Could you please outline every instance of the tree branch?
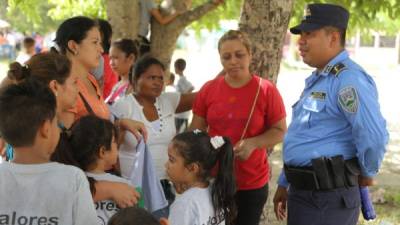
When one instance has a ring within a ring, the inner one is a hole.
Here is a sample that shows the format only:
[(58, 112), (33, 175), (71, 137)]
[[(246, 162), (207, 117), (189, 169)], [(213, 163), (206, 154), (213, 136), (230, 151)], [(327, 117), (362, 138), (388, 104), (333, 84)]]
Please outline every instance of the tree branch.
[(177, 16), (176, 22), (180, 24), (177, 26), (182, 26), (186, 27), (187, 26), (191, 23), (199, 19), (206, 14), (219, 6), (209, 1), (191, 10), (187, 11), (178, 17)]

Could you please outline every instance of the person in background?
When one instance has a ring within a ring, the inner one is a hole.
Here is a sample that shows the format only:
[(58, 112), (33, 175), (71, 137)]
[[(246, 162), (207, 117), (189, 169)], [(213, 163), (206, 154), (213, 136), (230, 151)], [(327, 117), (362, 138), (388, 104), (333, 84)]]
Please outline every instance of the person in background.
[(16, 59), (16, 61), (20, 63), (21, 64), (25, 64), (32, 56), (36, 54), (35, 45), (35, 39), (34, 39), (31, 37), (25, 37), (23, 41), (23, 48), (21, 52), (18, 55)]
[(118, 75), (115, 74), (111, 67), (109, 53), (111, 44), (112, 36), (112, 29), (111, 25), (107, 20), (101, 19), (97, 19), (96, 21), (98, 24), (101, 37), (101, 42), (103, 49), (103, 51), (102, 56), (104, 60), (103, 81), (103, 89), (102, 87), (103, 98), (107, 98), (110, 94), (112, 89), (118, 81)]
[(350, 14), (348, 10), (339, 5), (318, 3), (307, 5), (303, 19), (299, 25), (289, 28), (292, 34), (300, 35), (298, 42), (300, 53), (304, 62), (315, 69), (305, 82), (305, 87), (299, 99), (293, 106), (293, 116), (283, 143), (283, 157), (284, 167), (278, 181), (278, 186), (274, 199), (274, 208), (276, 217), (280, 220), (287, 218), (287, 225), (354, 225), (358, 223), (360, 208), (360, 193), (359, 186), (369, 186), (373, 184), (374, 178), (378, 171), (384, 155), (389, 136), (386, 127), (386, 122), (380, 111), (377, 88), (373, 79), (364, 69), (349, 58), (349, 53), (345, 49), (346, 31)]
[(176, 92), (176, 89), (174, 84), (175, 78), (175, 74), (171, 72), (170, 71), (169, 79), (165, 84), (165, 92)]
[[(149, 40), (149, 30), (152, 17), (156, 21), (162, 25), (170, 24), (175, 18), (179, 16), (182, 12), (174, 10), (171, 14), (164, 16), (161, 13), (159, 7), (154, 0), (139, 0), (140, 10), (140, 19), (138, 35), (139, 51), (141, 56), (146, 53), (150, 51), (150, 46), (151, 44)], [(216, 7), (220, 4), (224, 2), (224, 0), (213, 0), (211, 1)], [(190, 7), (190, 4), (185, 6), (188, 11)]]
[(149, 31), (149, 27), (151, 23), (151, 18), (153, 18), (159, 23), (163, 25), (167, 24), (173, 21), (179, 14), (180, 13), (176, 11), (169, 15), (165, 16), (162, 15), (159, 9), (159, 7), (155, 2), (154, 0), (141, 0), (139, 1), (140, 9), (140, 15), (139, 34), (138, 32), (139, 37), (147, 38)]
[[(184, 59), (180, 58), (176, 60), (174, 64), (175, 72), (179, 77), (176, 87), (176, 91), (180, 93), (191, 93), (194, 89), (194, 87), (191, 82), (187, 80), (186, 76), (184, 75), (184, 71), (186, 67), (186, 62)], [(190, 111), (185, 112), (181, 113), (175, 115), (175, 117), (176, 129), (178, 133), (183, 131), (187, 129), (188, 125), (188, 121), (190, 116)]]
[(132, 73), (133, 67), (136, 60), (138, 56), (138, 51), (136, 45), (134, 41), (130, 39), (121, 39), (112, 43), (110, 50), (110, 64), (113, 72), (119, 76), (120, 80), (117, 84), (115, 84), (110, 94), (106, 99), (106, 103), (111, 104), (118, 100), (119, 98), (124, 96), (132, 91), (129, 82), (129, 74)]

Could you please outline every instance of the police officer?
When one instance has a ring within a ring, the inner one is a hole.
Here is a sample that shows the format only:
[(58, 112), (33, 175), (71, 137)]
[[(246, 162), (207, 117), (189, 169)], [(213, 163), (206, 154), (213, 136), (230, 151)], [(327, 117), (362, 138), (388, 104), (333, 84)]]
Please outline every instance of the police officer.
[(293, 110), (292, 120), (284, 140), (283, 149), (284, 168), (279, 178), (277, 190), (274, 197), (274, 210), (279, 221), (287, 217), (289, 225), (355, 225), (358, 220), (360, 208), (359, 186), (372, 186), (373, 178), (377, 173), (383, 157), (388, 139), (385, 120), (382, 116), (378, 100), (377, 88), (371, 76), (366, 73), (364, 69), (349, 58), (348, 52), (344, 49), (346, 32), (349, 16), (349, 12), (343, 7), (330, 4), (310, 4), (306, 8), (304, 17), (300, 25), (290, 28), (291, 33), (301, 35), (298, 43), (301, 56), (306, 64), (317, 69), (306, 80), (304, 89), (299, 100), (292, 106)]

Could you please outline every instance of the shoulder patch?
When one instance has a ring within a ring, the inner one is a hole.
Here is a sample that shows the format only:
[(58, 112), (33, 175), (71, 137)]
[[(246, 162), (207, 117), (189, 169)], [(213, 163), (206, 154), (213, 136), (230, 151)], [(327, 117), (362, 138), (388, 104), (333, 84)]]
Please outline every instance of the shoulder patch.
[(335, 77), (338, 77), (341, 72), (347, 68), (343, 63), (339, 63), (334, 66), (333, 67), (330, 71)]
[(358, 99), (357, 91), (353, 87), (349, 86), (349, 87), (342, 88), (339, 92), (338, 101), (343, 110), (350, 113), (356, 113), (358, 109), (359, 100)]

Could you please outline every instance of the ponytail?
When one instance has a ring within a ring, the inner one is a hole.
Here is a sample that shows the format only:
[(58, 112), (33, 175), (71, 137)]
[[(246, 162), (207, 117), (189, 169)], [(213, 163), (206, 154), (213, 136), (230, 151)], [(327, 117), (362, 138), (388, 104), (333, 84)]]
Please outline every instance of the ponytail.
[(17, 83), (29, 79), (34, 79), (46, 85), (47, 86), (53, 80), (60, 84), (64, 84), (67, 79), (70, 75), (72, 65), (70, 60), (66, 56), (55, 53), (56, 50), (52, 50), (49, 52), (39, 53), (33, 56), (25, 63), (27, 65), (22, 65), (18, 62), (14, 62), (9, 65), (9, 70), (7, 75), (9, 79)]
[(29, 67), (25, 65), (25, 66), (22, 65), (18, 62), (14, 62), (9, 65), (9, 69), (7, 74), (8, 78), (18, 83), (24, 80), (29, 77), (30, 77), (30, 71)]
[[(60, 138), (57, 146), (50, 158), (51, 161), (61, 163), (67, 165), (71, 165), (80, 168), (80, 165), (74, 157), (73, 154), (72, 148), (70, 142), (71, 135), (71, 131), (67, 129), (64, 127), (61, 128)], [(95, 195), (96, 191), (95, 185), (96, 181), (94, 178), (86, 176), (89, 184), (90, 191), (93, 197)]]
[(56, 45), (50, 48), (50, 52), (56, 54), (60, 54), (59, 50), (57, 49), (60, 48)]
[(68, 165), (72, 165), (78, 167), (80, 167), (78, 162), (75, 159), (72, 153), (72, 148), (70, 144), (70, 141), (71, 131), (67, 129), (63, 127), (62, 126), (60, 134), (60, 138), (56, 148), (50, 159), (52, 161)]
[(173, 140), (173, 145), (174, 147), (184, 159), (186, 165), (192, 163), (199, 163), (201, 168), (199, 172), (198, 177), (204, 181), (209, 181), (212, 176), (212, 171), (218, 170), (214, 181), (211, 185), (211, 196), (216, 216), (224, 218), (227, 225), (233, 224), (233, 221), (236, 216), (236, 209), (234, 196), (236, 192), (236, 186), (234, 172), (234, 162), (233, 147), (228, 137), (216, 137), (210, 138), (208, 134), (199, 130), (194, 130), (181, 133), (175, 136)]
[(225, 219), (225, 223), (228, 225), (232, 224), (236, 216), (236, 212), (235, 201), (234, 196), (236, 192), (236, 186), (234, 174), (234, 161), (233, 148), (229, 138), (223, 137), (225, 143), (220, 147), (215, 150), (218, 151), (217, 160), (219, 166), (214, 182), (213, 181), (211, 192), (212, 200), (216, 213), (222, 213)]

